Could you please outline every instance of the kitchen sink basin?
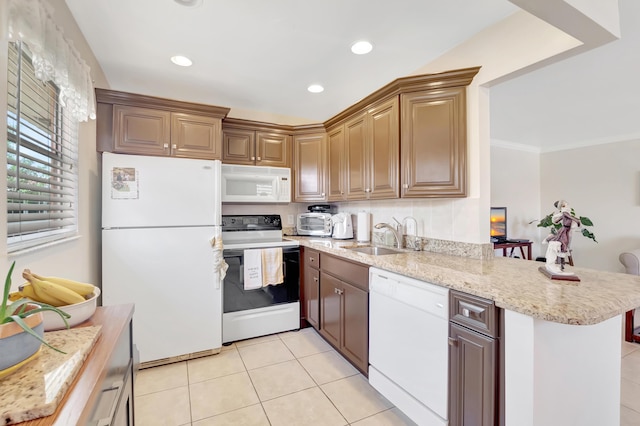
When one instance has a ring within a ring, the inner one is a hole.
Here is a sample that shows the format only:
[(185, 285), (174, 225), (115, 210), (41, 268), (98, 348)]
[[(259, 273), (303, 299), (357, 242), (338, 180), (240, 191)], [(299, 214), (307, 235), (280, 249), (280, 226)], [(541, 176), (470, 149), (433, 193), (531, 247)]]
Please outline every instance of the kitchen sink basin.
[(371, 255), (383, 255), (403, 253), (401, 251), (384, 247), (374, 246), (358, 246), (354, 247), (349, 247), (350, 250)]

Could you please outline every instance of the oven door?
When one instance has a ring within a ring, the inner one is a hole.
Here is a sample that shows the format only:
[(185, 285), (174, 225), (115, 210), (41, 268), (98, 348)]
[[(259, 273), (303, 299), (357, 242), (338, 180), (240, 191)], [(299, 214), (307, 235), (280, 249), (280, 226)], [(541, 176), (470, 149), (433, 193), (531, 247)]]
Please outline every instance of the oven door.
[(244, 249), (225, 249), (223, 253), (224, 259), (229, 266), (223, 284), (223, 313), (229, 313), (267, 307), (280, 304), (299, 301), (299, 276), (300, 272), (299, 261), (300, 251), (299, 247), (283, 248), (283, 271), (284, 279), (282, 284), (265, 286), (257, 289), (244, 290)]

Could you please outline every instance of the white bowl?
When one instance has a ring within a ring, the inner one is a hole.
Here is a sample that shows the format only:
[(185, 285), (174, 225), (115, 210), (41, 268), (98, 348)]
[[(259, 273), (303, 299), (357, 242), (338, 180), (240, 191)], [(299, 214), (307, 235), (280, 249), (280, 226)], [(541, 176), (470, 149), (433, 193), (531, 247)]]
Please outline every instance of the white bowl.
[[(93, 292), (88, 299), (83, 302), (59, 307), (59, 309), (72, 316), (66, 320), (71, 328), (72, 327), (81, 323), (90, 318), (95, 312), (97, 305), (97, 300), (101, 293), (99, 288), (96, 286)], [(44, 311), (44, 330), (47, 331), (58, 330), (66, 328), (65, 324), (61, 316), (54, 312), (50, 311)]]

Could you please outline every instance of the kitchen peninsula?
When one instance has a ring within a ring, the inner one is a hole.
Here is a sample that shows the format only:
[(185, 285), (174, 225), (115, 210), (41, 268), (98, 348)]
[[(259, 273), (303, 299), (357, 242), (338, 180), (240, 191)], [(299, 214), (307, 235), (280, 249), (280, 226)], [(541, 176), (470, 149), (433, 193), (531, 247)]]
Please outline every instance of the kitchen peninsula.
[(500, 257), (479, 259), (421, 251), (406, 251), (401, 253), (375, 256), (349, 250), (356, 242), (302, 237), (287, 237), (298, 240), (301, 246), (392, 272), (493, 301), (503, 314), (504, 328), (501, 342), (503, 355), (504, 417), (506, 424), (531, 425), (568, 424), (593, 425), (620, 424), (620, 381), (622, 322), (623, 313), (640, 305), (640, 277), (573, 267), (581, 282), (552, 281), (537, 271), (541, 263)]

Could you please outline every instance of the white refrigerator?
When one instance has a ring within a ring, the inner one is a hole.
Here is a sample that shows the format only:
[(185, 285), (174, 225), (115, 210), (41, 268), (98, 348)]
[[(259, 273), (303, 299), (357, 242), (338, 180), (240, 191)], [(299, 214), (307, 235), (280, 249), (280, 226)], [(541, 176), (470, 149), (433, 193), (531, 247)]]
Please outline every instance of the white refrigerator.
[(221, 234), (220, 161), (114, 154), (104, 152), (102, 166), (102, 289), (103, 305), (134, 303), (133, 338), (139, 352), (141, 363), (160, 364), (208, 352), (215, 353), (221, 349), (222, 312), (221, 277), (225, 270), (223, 266)]

